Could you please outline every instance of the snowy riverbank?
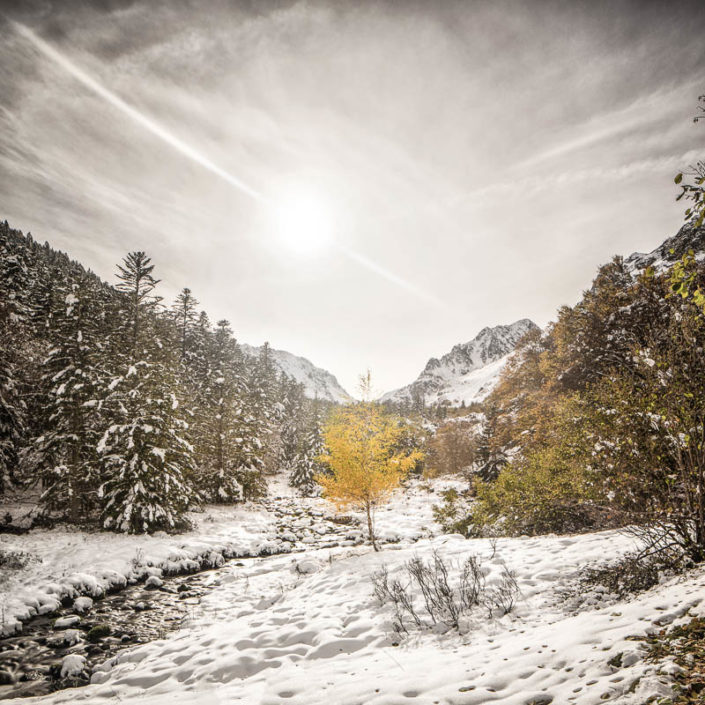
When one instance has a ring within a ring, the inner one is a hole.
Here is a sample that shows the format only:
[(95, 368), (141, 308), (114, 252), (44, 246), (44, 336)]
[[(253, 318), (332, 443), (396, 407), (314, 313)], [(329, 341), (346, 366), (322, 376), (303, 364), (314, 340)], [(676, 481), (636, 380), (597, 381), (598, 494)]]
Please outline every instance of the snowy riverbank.
[[(63, 597), (94, 596), (144, 578), (146, 574), (193, 572), (201, 567), (221, 564), (225, 558), (292, 552), (325, 542), (351, 546), (363, 541), (364, 534), (360, 526), (336, 524), (333, 520), (336, 514), (332, 506), (320, 498), (299, 498), (284, 484), (273, 481), (270, 488), (270, 498), (261, 504), (230, 507), (208, 507), (205, 512), (190, 514), (195, 529), (187, 533), (173, 536), (165, 534), (131, 536), (104, 532), (85, 532), (69, 528), (37, 529), (22, 535), (0, 534), (0, 552), (18, 551), (28, 555), (28, 561), (22, 570), (8, 571), (0, 583), (0, 634), (13, 633), (21, 629), (21, 622), (36, 614), (51, 612)], [(413, 540), (438, 533), (439, 527), (432, 521), (431, 504), (439, 498), (420, 488), (415, 481), (409, 491), (396, 493), (393, 501), (378, 511), (378, 534), (385, 541)]]
[[(489, 541), (438, 535), (430, 520), (430, 506), (439, 497), (417, 487), (378, 514), (380, 534), (400, 540), (376, 553), (343, 533), (360, 529), (327, 521), (328, 507), (316, 499), (298, 517), (282, 509), (292, 500), (282, 498), (258, 509), (212, 510), (202, 516), (198, 531), (181, 537), (134, 537), (33, 534), (6, 538), (51, 554), (53, 546), (62, 546), (53, 565), (56, 570), (104, 570), (129, 571), (136, 550), (142, 551), (142, 562), (159, 561), (163, 564), (224, 546), (253, 548), (276, 541), (306, 550), (294, 555), (283, 554), (230, 563), (209, 574), (207, 590), (184, 628), (161, 640), (124, 650), (93, 672), (92, 685), (22, 702), (136, 702), (159, 705), (174, 701), (207, 705), (228, 702), (315, 705), (394, 705), (411, 702), (474, 705), (490, 702), (512, 705), (615, 702), (639, 705), (652, 695), (668, 692), (668, 666), (645, 662), (642, 643), (629, 639), (697, 614), (705, 591), (705, 574), (701, 569), (667, 581), (636, 597), (620, 600), (597, 588), (575, 596), (577, 573), (587, 565), (619, 557), (633, 547), (631, 539), (616, 532)], [(488, 586), (496, 585), (506, 565), (516, 576), (521, 596), (513, 613), (498, 618), (477, 607), (457, 631), (414, 630), (401, 641), (391, 628), (391, 612), (373, 597), (370, 575), (385, 564), (394, 576), (414, 555), (428, 559), (436, 550), (454, 565), (474, 554), (481, 560)], [(39, 570), (23, 579), (36, 585), (43, 575)]]

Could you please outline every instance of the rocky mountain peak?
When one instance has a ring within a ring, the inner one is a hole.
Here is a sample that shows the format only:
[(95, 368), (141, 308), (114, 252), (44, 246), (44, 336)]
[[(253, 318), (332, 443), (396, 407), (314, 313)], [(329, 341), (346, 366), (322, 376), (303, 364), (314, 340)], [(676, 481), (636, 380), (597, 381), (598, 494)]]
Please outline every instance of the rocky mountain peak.
[(452, 405), (468, 404), (482, 399), (491, 391), (508, 356), (512, 353), (520, 339), (529, 331), (538, 328), (530, 319), (522, 319), (510, 324), (483, 328), (470, 342), (455, 344), (451, 350), (440, 358), (430, 358), (419, 377), (411, 384), (383, 395), (382, 401), (402, 402), (423, 396), (426, 404), (445, 403)]

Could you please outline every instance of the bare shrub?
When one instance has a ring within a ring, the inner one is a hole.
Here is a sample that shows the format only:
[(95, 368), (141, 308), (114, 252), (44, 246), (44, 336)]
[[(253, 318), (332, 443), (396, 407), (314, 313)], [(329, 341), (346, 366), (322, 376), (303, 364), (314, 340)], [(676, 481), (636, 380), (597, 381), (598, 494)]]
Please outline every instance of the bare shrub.
[(503, 616), (511, 612), (514, 608), (519, 595), (519, 589), (514, 572), (504, 566), (501, 578), (499, 584), (487, 591), (485, 602), (490, 616), (496, 615)]
[(135, 552), (135, 554), (131, 560), (133, 571), (143, 566), (144, 562), (144, 550), (140, 547), (138, 547)]
[(20, 570), (27, 566), (29, 563), (37, 561), (39, 559), (28, 552), (9, 549), (0, 550), (0, 569), (9, 571), (10, 570)]
[(485, 577), (481, 569), (479, 559), (475, 556), (470, 556), (463, 564), (461, 572), (459, 588), (460, 603), (462, 608), (466, 611), (470, 610), (475, 606), (480, 604), (485, 587)]
[(578, 583), (579, 591), (599, 586), (620, 598), (645, 591), (658, 584), (662, 575), (677, 575), (693, 565), (689, 549), (680, 544), (671, 526), (652, 523), (645, 526), (629, 526), (621, 531), (636, 539), (640, 545), (638, 550), (626, 554), (616, 560), (585, 568), (581, 573)]
[(623, 528), (621, 532), (634, 538), (640, 546), (638, 551), (632, 554), (635, 560), (654, 559), (666, 566), (672, 566), (683, 563), (693, 563), (690, 556), (691, 546), (683, 543), (680, 535), (682, 532), (677, 529), (674, 522), (659, 522), (653, 521), (642, 525), (630, 525)]
[(408, 632), (404, 619), (405, 614), (409, 616), (419, 628), (424, 625), (416, 611), (408, 589), (396, 578), (390, 579), (388, 569), (385, 564), (381, 569), (372, 575), (373, 586), (375, 595), (381, 605), (391, 604), (394, 610), (393, 628), (400, 634)]
[(493, 535), (489, 537), (489, 541), (492, 552), (492, 553), (490, 557), (493, 560), (496, 555), (498, 544), (498, 537)]
[(13, 576), (16, 571), (20, 571), (32, 563), (41, 562), (40, 558), (24, 551), (8, 549), (0, 549), (0, 587), (4, 586)]
[[(469, 556), (459, 567), (447, 562), (435, 551), (430, 561), (425, 561), (417, 556), (406, 562), (402, 570), (403, 579), (390, 577), (388, 569), (385, 565), (371, 577), (375, 596), (381, 605), (391, 604), (394, 614), (393, 627), (399, 633), (407, 633), (412, 624), (419, 628), (427, 628), (441, 624), (457, 629), (461, 617), (483, 604), (490, 614), (508, 614), (514, 607), (520, 591), (513, 573), (505, 567), (499, 584), (487, 591), (486, 583), (480, 560), (475, 556)], [(418, 607), (413, 594), (418, 590), (423, 604)], [(456, 578), (450, 577), (452, 569)]]
[(683, 554), (676, 551), (669, 552), (660, 551), (656, 553), (635, 552), (627, 554), (618, 560), (595, 567), (588, 567), (582, 573), (580, 580), (581, 588), (599, 585), (620, 598), (645, 591), (658, 584), (662, 574), (676, 574), (680, 572), (686, 567), (687, 563)]

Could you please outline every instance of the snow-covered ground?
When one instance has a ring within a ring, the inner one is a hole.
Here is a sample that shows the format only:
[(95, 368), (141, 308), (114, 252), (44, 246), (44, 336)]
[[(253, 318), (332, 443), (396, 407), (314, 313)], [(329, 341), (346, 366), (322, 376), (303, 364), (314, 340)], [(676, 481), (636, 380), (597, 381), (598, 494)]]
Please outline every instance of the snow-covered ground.
[[(175, 536), (164, 534), (132, 536), (102, 532), (89, 533), (70, 529), (36, 529), (24, 535), (0, 534), (0, 552), (22, 551), (31, 557), (25, 569), (0, 576), (0, 633), (11, 633), (21, 628), (20, 619), (55, 609), (61, 597), (82, 594), (96, 596), (105, 590), (144, 576), (145, 572), (163, 572), (173, 573), (196, 569), (198, 564), (221, 564), (224, 558), (301, 550), (322, 541), (351, 545), (363, 539), (363, 531), (357, 526), (333, 526), (325, 519), (336, 516), (333, 507), (322, 498), (298, 498), (294, 491), (277, 477), (270, 481), (270, 499), (262, 504), (250, 504), (244, 507), (209, 507), (206, 512), (189, 515), (195, 526), (191, 532)], [(398, 491), (392, 503), (378, 510), (377, 534), (384, 540), (412, 540), (440, 532), (432, 519), (431, 506), (436, 496), (420, 489), (423, 483), (414, 482), (409, 492)]]
[[(212, 586), (184, 628), (166, 638), (122, 652), (93, 675), (93, 684), (81, 689), (61, 691), (37, 700), (44, 703), (93, 702), (186, 703), (243, 703), (320, 705), (430, 703), (526, 705), (600, 702), (643, 703), (648, 696), (667, 691), (666, 678), (645, 662), (638, 642), (626, 638), (679, 620), (704, 597), (705, 573), (701, 570), (668, 581), (633, 599), (619, 602), (597, 591), (567, 601), (561, 592), (573, 584), (580, 567), (621, 555), (632, 548), (631, 539), (614, 532), (570, 536), (470, 541), (457, 536), (439, 536), (430, 519), (430, 505), (439, 498), (417, 485), (409, 494), (401, 494), (378, 517), (380, 534), (395, 532), (401, 540), (376, 553), (364, 544), (321, 547), (329, 537), (316, 531), (329, 509), (319, 500), (310, 500), (310, 513), (288, 518), (290, 529), (307, 539), (308, 551), (232, 562), (211, 573)], [(515, 612), (502, 617), (489, 617), (486, 609), (476, 608), (459, 633), (413, 632), (401, 642), (391, 629), (391, 612), (373, 597), (370, 575), (385, 564), (394, 575), (413, 556), (429, 557), (435, 549), (453, 563), (475, 554), (481, 558), (489, 587), (498, 582), (505, 565), (515, 572), (521, 593)], [(63, 541), (64, 557), (56, 557), (55, 569), (95, 571), (99, 565), (128, 566), (137, 548), (166, 561), (173, 551), (211, 550), (220, 541), (271, 541), (282, 532), (272, 511), (262, 510), (221, 510), (205, 515), (198, 531), (183, 537), (132, 538), (43, 532), (43, 536), (5, 537), (27, 548), (30, 539), (48, 560), (55, 540)], [(44, 573), (35, 568), (23, 578), (36, 588)]]

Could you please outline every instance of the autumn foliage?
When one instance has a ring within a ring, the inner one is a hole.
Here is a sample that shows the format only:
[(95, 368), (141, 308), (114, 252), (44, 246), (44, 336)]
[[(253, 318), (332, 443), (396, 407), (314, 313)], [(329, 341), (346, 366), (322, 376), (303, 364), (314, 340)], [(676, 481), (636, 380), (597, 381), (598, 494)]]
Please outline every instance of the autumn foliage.
[(315, 479), (323, 488), (324, 496), (333, 502), (340, 509), (351, 508), (366, 512), (369, 538), (375, 550), (379, 550), (373, 528), (374, 508), (384, 501), (422, 457), (422, 453), (416, 449), (402, 448), (404, 428), (400, 419), (389, 414), (373, 403), (365, 402), (337, 410), (324, 429), (325, 451), (319, 459), (328, 468), (328, 472), (319, 474)]

